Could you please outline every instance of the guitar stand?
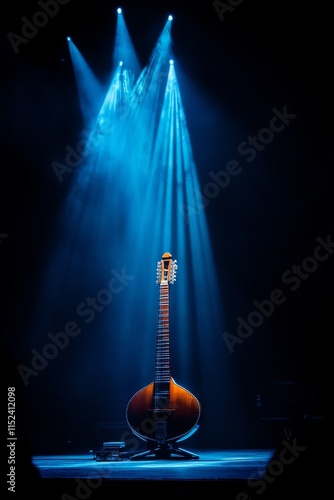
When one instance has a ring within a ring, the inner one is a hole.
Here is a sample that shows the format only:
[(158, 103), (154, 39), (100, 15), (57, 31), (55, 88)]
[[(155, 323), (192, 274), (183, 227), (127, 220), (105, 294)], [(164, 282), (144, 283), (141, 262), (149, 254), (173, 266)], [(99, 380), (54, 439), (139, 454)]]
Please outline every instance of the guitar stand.
[(158, 444), (155, 448), (151, 448), (143, 452), (138, 453), (130, 456), (130, 460), (139, 460), (147, 457), (154, 456), (158, 459), (171, 459), (173, 454), (189, 459), (198, 459), (199, 456), (191, 452), (178, 447), (175, 443), (170, 444), (168, 443), (166, 444)]

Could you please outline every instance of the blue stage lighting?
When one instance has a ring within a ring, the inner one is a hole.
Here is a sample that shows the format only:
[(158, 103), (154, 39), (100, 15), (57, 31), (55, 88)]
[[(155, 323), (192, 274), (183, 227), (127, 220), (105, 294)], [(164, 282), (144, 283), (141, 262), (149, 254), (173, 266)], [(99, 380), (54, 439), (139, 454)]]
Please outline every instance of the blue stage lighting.
[(118, 8), (117, 11), (118, 14), (121, 14), (122, 13), (122, 9), (120, 8)]
[(71, 41), (71, 37), (69, 36), (67, 36), (67, 41)]
[(169, 61), (170, 65), (173, 65), (174, 63), (174, 61), (172, 59)]
[(171, 15), (169, 15), (168, 18), (169, 21), (172, 21), (173, 20), (173, 16)]
[(123, 61), (120, 61), (119, 64), (121, 67), (123, 65)]

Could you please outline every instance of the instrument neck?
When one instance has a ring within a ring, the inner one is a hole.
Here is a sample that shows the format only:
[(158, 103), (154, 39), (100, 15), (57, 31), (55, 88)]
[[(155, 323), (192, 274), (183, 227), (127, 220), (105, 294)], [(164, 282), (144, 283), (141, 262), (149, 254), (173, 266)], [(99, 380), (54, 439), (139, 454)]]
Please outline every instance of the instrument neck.
[(169, 329), (169, 286), (168, 281), (162, 281), (160, 284), (159, 309), (157, 338), (156, 353), (155, 378), (155, 383), (159, 386), (160, 384), (169, 383), (170, 377), (170, 352)]

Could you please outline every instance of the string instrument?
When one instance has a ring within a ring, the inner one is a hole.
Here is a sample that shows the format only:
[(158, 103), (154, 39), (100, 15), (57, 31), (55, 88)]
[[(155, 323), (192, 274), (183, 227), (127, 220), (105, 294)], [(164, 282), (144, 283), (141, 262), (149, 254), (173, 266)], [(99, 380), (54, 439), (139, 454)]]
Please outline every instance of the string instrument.
[(139, 458), (153, 453), (158, 458), (169, 458), (172, 452), (187, 458), (200, 458), (196, 455), (178, 447), (177, 443), (188, 438), (198, 429), (201, 412), (201, 406), (197, 398), (189, 391), (175, 382), (170, 372), (170, 342), (169, 319), (169, 285), (175, 282), (177, 265), (171, 254), (167, 252), (162, 255), (162, 259), (157, 265), (157, 283), (160, 289), (159, 298), (158, 328), (157, 330), (155, 372), (154, 381), (136, 392), (130, 400), (126, 409), (126, 420), (132, 432), (140, 439), (147, 443), (148, 451), (133, 456), (131, 459)]

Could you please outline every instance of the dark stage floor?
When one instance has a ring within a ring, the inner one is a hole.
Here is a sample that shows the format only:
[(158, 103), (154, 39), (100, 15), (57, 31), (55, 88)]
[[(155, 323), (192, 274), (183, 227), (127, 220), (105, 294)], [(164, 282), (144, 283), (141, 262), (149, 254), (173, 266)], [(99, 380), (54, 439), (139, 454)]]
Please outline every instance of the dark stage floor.
[(251, 487), (246, 483), (250, 480), (259, 480), (265, 472), (268, 465), (274, 454), (274, 450), (267, 449), (263, 450), (214, 450), (208, 451), (190, 450), (198, 455), (199, 459), (187, 459), (174, 455), (168, 459), (158, 459), (153, 456), (133, 461), (128, 458), (104, 461), (96, 460), (94, 454), (33, 456), (33, 464), (40, 474), (44, 494), (48, 497), (70, 500), (81, 498), (109, 498), (113, 495), (144, 493), (151, 494), (169, 494), (175, 496), (186, 496), (200, 491), (204, 487), (207, 494), (225, 494), (225, 499), (247, 500)]
[(66, 500), (107, 499), (128, 494), (167, 495), (179, 498), (188, 498), (192, 495), (199, 493), (211, 498), (222, 498), (226, 500), (267, 500), (303, 498), (311, 487), (317, 489), (317, 498), (321, 499), (326, 498), (328, 487), (328, 461), (323, 453), (315, 447), (299, 446), (293, 441), (281, 449), (188, 450), (198, 455), (198, 459), (186, 459), (179, 456), (163, 459), (152, 456), (133, 461), (128, 457), (122, 457), (118, 460), (97, 460), (95, 453), (58, 455), (36, 455), (32, 457), (29, 467), (26, 463), (24, 477), (17, 477), (20, 493), (16, 498), (26, 498), (29, 492), (39, 498)]
[(53, 455), (33, 457), (33, 463), (37, 468), (43, 478), (98, 478), (114, 480), (197, 480), (247, 479), (253, 477), (261, 477), (273, 455), (274, 450), (245, 450), (223, 451), (203, 451), (195, 450), (199, 457), (198, 459), (184, 459), (180, 457), (173, 457), (169, 459), (163, 459), (147, 458), (133, 461), (129, 459), (111, 460), (105, 461), (95, 460), (93, 455), (65, 455), (59, 456)]

